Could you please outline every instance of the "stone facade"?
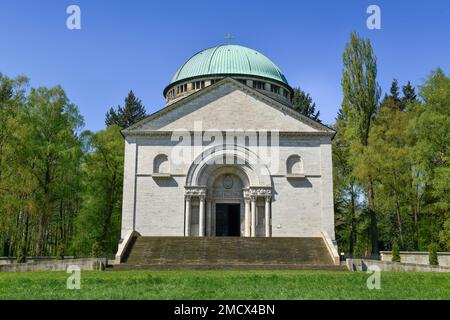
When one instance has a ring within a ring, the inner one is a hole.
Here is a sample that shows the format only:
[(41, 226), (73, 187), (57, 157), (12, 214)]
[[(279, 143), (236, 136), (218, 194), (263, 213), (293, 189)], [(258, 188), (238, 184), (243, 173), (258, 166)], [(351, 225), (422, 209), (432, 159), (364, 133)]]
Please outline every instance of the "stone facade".
[[(215, 236), (219, 226), (217, 210), (222, 210), (218, 204), (235, 205), (233, 210), (238, 210), (239, 236), (292, 237), (322, 237), (324, 232), (334, 242), (333, 180), (332, 176), (331, 141), (334, 131), (297, 113), (285, 105), (231, 78), (226, 78), (170, 105), (139, 123), (123, 131), (125, 138), (125, 160), (122, 229), (122, 238), (133, 229), (143, 236)], [(260, 147), (267, 136), (270, 148)], [(180, 161), (182, 153), (189, 156), (187, 161)], [(264, 152), (269, 153), (264, 162)]]

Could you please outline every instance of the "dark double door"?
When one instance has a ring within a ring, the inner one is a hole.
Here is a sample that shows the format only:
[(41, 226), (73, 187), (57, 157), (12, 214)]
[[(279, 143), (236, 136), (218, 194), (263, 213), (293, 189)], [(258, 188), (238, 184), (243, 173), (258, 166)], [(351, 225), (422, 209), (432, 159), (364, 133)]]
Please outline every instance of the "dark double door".
[(240, 237), (240, 204), (225, 204), (219, 203), (221, 204), (216, 204), (216, 236), (233, 236)]

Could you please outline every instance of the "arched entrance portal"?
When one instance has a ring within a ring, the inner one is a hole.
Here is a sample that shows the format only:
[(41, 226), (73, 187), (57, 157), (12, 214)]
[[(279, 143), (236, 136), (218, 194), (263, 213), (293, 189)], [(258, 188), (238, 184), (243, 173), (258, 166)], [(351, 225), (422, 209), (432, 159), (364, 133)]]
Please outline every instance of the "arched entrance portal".
[[(228, 149), (224, 146), (208, 149), (193, 163), (188, 173), (185, 189), (185, 236), (264, 236), (268, 237), (271, 233), (271, 212), (272, 190), (270, 175), (266, 167), (259, 165), (248, 149), (235, 147)], [(231, 164), (222, 161), (226, 157), (233, 159)]]
[(207, 202), (210, 206), (207, 215), (206, 235), (213, 236), (238, 236), (245, 235), (245, 213), (244, 190), (249, 187), (249, 182), (244, 172), (236, 166), (224, 166), (216, 169), (210, 174), (207, 184)]

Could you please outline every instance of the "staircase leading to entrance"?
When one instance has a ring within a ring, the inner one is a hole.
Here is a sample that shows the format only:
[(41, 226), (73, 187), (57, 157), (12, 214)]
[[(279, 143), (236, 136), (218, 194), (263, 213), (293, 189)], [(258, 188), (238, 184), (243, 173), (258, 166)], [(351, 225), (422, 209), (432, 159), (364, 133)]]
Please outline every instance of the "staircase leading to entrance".
[(183, 269), (310, 269), (343, 270), (346, 268), (334, 265), (332, 259), (322, 238), (280, 238), (276, 237), (270, 238), (214, 237), (138, 237), (132, 245), (121, 264), (114, 266), (114, 270), (132, 270), (141, 269), (160, 270)]

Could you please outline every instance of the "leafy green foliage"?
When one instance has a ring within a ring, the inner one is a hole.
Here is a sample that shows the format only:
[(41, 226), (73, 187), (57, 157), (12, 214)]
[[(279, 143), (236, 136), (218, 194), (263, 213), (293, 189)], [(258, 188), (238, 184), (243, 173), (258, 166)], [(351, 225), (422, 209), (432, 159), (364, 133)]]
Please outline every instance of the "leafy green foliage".
[(349, 42), (346, 44), (343, 55), (343, 62), (344, 68), (341, 82), (344, 95), (342, 104), (340, 129), (341, 129), (348, 145), (348, 162), (352, 167), (351, 174), (364, 189), (366, 194), (367, 202), (367, 210), (370, 220), (371, 253), (374, 257), (378, 255), (378, 232), (377, 217), (375, 209), (374, 180), (374, 174), (372, 171), (371, 158), (369, 152), (369, 134), (371, 129), (374, 116), (378, 110), (378, 106), (381, 90), (376, 80), (377, 74), (377, 64), (375, 55), (372, 48), (370, 40), (360, 39), (356, 33), (352, 33)]
[(1, 246), (4, 254), (18, 256), (21, 261), (28, 254), (40, 255), (55, 254), (61, 241), (67, 241), (66, 233), (71, 233), (69, 219), (77, 210), (79, 183), (78, 172), (82, 155), (81, 145), (77, 135), (83, 121), (76, 107), (70, 103), (61, 87), (31, 89), (27, 96), (24, 88), (27, 79), (19, 78), (14, 81), (3, 76), (0, 90), (2, 98), (0, 115), (4, 123), (1, 127), (0, 176), (0, 222)]
[[(337, 134), (333, 142), (334, 188), (335, 201), (336, 235), (339, 246), (350, 254), (359, 257), (368, 255), (368, 246), (372, 246), (376, 239), (373, 234), (376, 230), (378, 242), (384, 250), (394, 246), (392, 239), (396, 239), (398, 246), (408, 250), (427, 250), (429, 244), (438, 241), (442, 249), (450, 251), (450, 192), (449, 188), (450, 174), (450, 149), (448, 141), (450, 141), (450, 79), (440, 68), (432, 72), (416, 94), (416, 90), (409, 81), (403, 86), (400, 94), (398, 81), (393, 80), (389, 93), (378, 106), (369, 103), (376, 101), (377, 91), (373, 80), (360, 80), (375, 72), (369, 72), (367, 68), (374, 65), (373, 61), (362, 67), (366, 59), (372, 55), (368, 53), (368, 43), (363, 44), (353, 36), (344, 53), (344, 73), (343, 80), (344, 100), (335, 125)], [(376, 99), (368, 99), (367, 96), (373, 94)]]
[(398, 243), (396, 240), (394, 240), (392, 246), (392, 261), (395, 262), (401, 262), (400, 251)]
[[(22, 171), (26, 169), (36, 184), (31, 193), (38, 218), (38, 235), (34, 251), (36, 255), (46, 254), (45, 249), (50, 219), (62, 208), (58, 208), (61, 204), (62, 199), (70, 199), (73, 190), (77, 190), (79, 183), (77, 176), (82, 156), (81, 144), (77, 136), (77, 132), (83, 124), (83, 120), (75, 106), (69, 102), (62, 88), (56, 87), (51, 89), (43, 88), (32, 89), (28, 97), (27, 107), (23, 121), (27, 129), (21, 137), (24, 141), (17, 150), (22, 159), (17, 159)], [(76, 207), (66, 209), (73, 211)]]
[(439, 236), (439, 240), (443, 248), (446, 248), (447, 251), (450, 250), (450, 218), (447, 218), (444, 223), (443, 229), (440, 231)]
[(19, 251), (17, 253), (16, 262), (19, 263), (25, 263), (26, 261), (26, 256), (27, 252), (26, 252), (24, 247), (22, 245), (19, 249)]
[(26, 78), (20, 77), (12, 80), (0, 74), (0, 254), (6, 256), (15, 256), (19, 262), (24, 262), (29, 255), (50, 255), (62, 258), (65, 253), (90, 255), (93, 241), (99, 242), (103, 253), (112, 254), (116, 249), (120, 233), (120, 215), (123, 168), (123, 139), (117, 126), (113, 125), (106, 130), (95, 134), (80, 131), (84, 121), (76, 106), (71, 103), (61, 87), (47, 88), (43, 87), (26, 90), (28, 82)]
[(82, 173), (85, 178), (83, 185), (83, 202), (76, 220), (76, 236), (74, 241), (73, 248), (77, 255), (91, 255), (94, 245), (99, 247), (99, 252), (112, 253), (116, 251), (120, 235), (120, 223), (122, 199), (124, 143), (119, 127), (115, 125), (111, 125), (106, 129), (89, 135), (88, 142), (89, 151), (85, 158), (85, 161), (82, 168)]
[(101, 246), (98, 241), (94, 241), (94, 243), (92, 245), (91, 253), (91, 257), (100, 257), (102, 254), (102, 250)]
[(342, 86), (344, 94), (342, 105), (342, 112), (347, 116), (347, 125), (349, 133), (363, 146), (367, 146), (370, 128), (373, 117), (377, 111), (381, 90), (376, 80), (377, 74), (377, 64), (370, 40), (360, 39), (356, 33), (352, 33), (350, 40), (346, 45), (343, 55), (343, 61), (344, 67), (342, 79)]
[(65, 245), (62, 243), (60, 243), (57, 248), (56, 257), (56, 259), (61, 260), (65, 259), (64, 258), (65, 249)]
[(429, 264), (433, 266), (435, 266), (439, 265), (438, 259), (438, 255), (437, 253), (438, 249), (438, 245), (435, 243), (431, 243), (429, 246)]

